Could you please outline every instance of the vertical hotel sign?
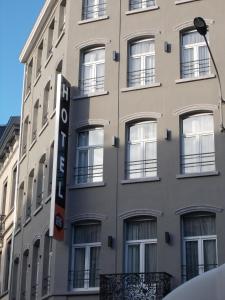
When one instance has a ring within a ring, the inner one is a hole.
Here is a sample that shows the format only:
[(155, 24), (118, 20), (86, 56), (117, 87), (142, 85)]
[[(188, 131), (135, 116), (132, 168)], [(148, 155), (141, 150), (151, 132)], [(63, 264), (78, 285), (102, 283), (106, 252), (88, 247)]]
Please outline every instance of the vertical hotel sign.
[(54, 143), (54, 153), (53, 166), (52, 187), (51, 207), (50, 224), (50, 236), (57, 240), (64, 240), (64, 225), (65, 215), (66, 193), (67, 162), (68, 140), (69, 122), (70, 100), (70, 85), (68, 81), (60, 74), (59, 74), (57, 78), (57, 88), (56, 111), (55, 136)]

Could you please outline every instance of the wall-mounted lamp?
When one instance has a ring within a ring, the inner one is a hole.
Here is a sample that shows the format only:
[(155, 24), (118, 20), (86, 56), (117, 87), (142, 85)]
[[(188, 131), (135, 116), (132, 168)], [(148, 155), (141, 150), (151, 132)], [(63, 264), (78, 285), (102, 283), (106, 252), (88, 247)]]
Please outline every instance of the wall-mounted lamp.
[(113, 237), (112, 236), (108, 236), (108, 246), (109, 248), (113, 248)]
[(165, 138), (165, 140), (170, 141), (172, 138), (172, 131), (168, 129), (166, 129)]
[(171, 237), (169, 232), (165, 232), (165, 242), (168, 244), (172, 243), (171, 242)]

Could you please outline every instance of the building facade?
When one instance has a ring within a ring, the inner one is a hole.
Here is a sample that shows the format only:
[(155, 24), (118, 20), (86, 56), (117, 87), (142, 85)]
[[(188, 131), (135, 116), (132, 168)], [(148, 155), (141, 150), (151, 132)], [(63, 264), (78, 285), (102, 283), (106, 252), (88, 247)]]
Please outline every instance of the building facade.
[(10, 268), (11, 262), (12, 237), (14, 221), (14, 212), (15, 194), (16, 188), (17, 166), (19, 155), (19, 141), (20, 117), (11, 117), (8, 122), (5, 126), (1, 126), (0, 135), (0, 201), (1, 205), (0, 226), (0, 277), (1, 299), (9, 299), (8, 293), (9, 287)]
[[(208, 30), (207, 38), (217, 62), (222, 84), (225, 78), (224, 55), (225, 42), (221, 34), (221, 26), (224, 22), (225, 1), (217, 0), (216, 4), (208, 0), (180, 0), (174, 1), (152, 0), (92, 0), (67, 1), (47, 0), (22, 51), (20, 59), (25, 65), (25, 77), (22, 116), (22, 128), (19, 169), (16, 230), (14, 235), (13, 264), (11, 283), (11, 299), (102, 299), (150, 299), (160, 299), (172, 289), (184, 282), (225, 262), (224, 170), (224, 108), (218, 93), (218, 80), (204, 40), (194, 29), (193, 20), (196, 16), (203, 16), (207, 22)], [(69, 144), (67, 167), (67, 192), (64, 228), (64, 241), (58, 241), (49, 236), (49, 228), (52, 198), (54, 140), (56, 124), (56, 74), (62, 74), (71, 84)]]

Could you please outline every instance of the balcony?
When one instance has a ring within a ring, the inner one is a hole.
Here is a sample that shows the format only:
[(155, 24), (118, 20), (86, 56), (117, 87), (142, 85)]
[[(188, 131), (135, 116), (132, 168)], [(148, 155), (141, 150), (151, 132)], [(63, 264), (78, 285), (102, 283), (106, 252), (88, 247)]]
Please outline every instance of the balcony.
[(133, 70), (128, 72), (128, 86), (130, 87), (141, 86), (145, 86), (150, 85), (155, 83), (155, 68), (144, 68), (146, 69)]
[(157, 176), (157, 159), (145, 159), (147, 160), (127, 161), (125, 164), (125, 175), (126, 179), (143, 178), (148, 177), (152, 177)]
[(104, 85), (105, 77), (103, 76), (98, 76), (96, 77), (88, 78), (80, 80), (79, 83), (80, 95), (87, 95), (99, 92), (103, 92), (104, 90)]
[(84, 183), (88, 183), (101, 182), (103, 179), (103, 165), (90, 165), (88, 166), (80, 167), (76, 167), (75, 170), (75, 181), (77, 184)]
[(186, 174), (189, 173), (195, 173), (206, 172), (215, 171), (215, 152), (210, 152), (206, 153), (200, 153), (184, 155), (181, 155), (181, 167), (182, 173)]
[(131, 273), (113, 274), (109, 274), (100, 275), (100, 300), (151, 300), (161, 300), (165, 296), (171, 291), (171, 280), (172, 276), (167, 273), (161, 272), (154, 272), (150, 273)]

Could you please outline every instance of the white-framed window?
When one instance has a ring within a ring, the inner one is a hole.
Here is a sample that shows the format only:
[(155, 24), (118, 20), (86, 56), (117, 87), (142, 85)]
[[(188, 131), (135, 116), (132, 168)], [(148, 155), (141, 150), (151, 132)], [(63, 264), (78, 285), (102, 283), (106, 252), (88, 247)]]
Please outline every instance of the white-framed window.
[(214, 128), (213, 113), (200, 113), (198, 114), (190, 115), (182, 119), (182, 125), (181, 148), (181, 172), (184, 174), (193, 173), (197, 173), (215, 171), (215, 155), (214, 132)]
[(25, 86), (26, 86), (25, 88), (26, 94), (25, 96), (30, 92), (31, 88), (33, 73), (33, 57), (27, 65), (26, 68), (26, 82)]
[(155, 42), (154, 38), (149, 38), (147, 39), (137, 40), (133, 42), (129, 43), (128, 72), (128, 86), (132, 87), (137, 86), (144, 86), (155, 82)]
[(48, 29), (48, 33), (47, 48), (47, 60), (48, 58), (52, 53), (53, 49), (53, 39), (55, 24), (55, 19), (53, 19)]
[(38, 288), (39, 282), (40, 256), (40, 240), (37, 240), (33, 246), (32, 260), (32, 264), (31, 281), (30, 300), (34, 300), (38, 299)]
[(38, 122), (39, 106), (39, 101), (38, 99), (35, 103), (35, 104), (33, 108), (33, 115), (32, 130), (32, 134), (31, 141), (32, 143), (35, 139), (36, 141), (37, 135), (37, 130)]
[(29, 257), (29, 251), (28, 249), (24, 251), (22, 261), (21, 279), (20, 285), (20, 300), (26, 300), (28, 296), (28, 292), (27, 290), (28, 286), (27, 281), (29, 275), (28, 273), (29, 267), (28, 269)]
[(187, 31), (181, 34), (181, 78), (189, 78), (202, 76), (210, 74), (210, 58), (208, 50), (203, 36), (202, 36), (195, 30), (190, 30), (192, 31)]
[(97, 18), (104, 16), (105, 16), (106, 12), (106, 1), (108, 0), (83, 0), (82, 17), (83, 20)]
[(129, 9), (132, 10), (139, 9), (143, 9), (157, 5), (156, 4), (156, 0), (130, 0), (129, 5)]
[(60, 4), (59, 13), (58, 29), (58, 35), (59, 37), (61, 33), (62, 33), (65, 28), (66, 14), (66, 0), (62, 0)]
[(86, 94), (90, 94), (92, 93), (104, 91), (105, 69), (105, 48), (103, 47), (99, 47), (97, 48), (93, 48), (82, 52), (81, 61), (82, 59), (81, 66), (81, 70), (80, 89), (80, 93), (85, 95)]
[(22, 144), (22, 155), (23, 155), (27, 152), (28, 132), (29, 120), (29, 116), (27, 116), (23, 123), (23, 129)]
[(131, 179), (149, 177), (153, 177), (157, 176), (157, 122), (154, 120), (150, 120), (148, 121), (144, 121), (132, 124), (127, 127), (127, 158), (125, 171), (127, 179)]
[(36, 77), (41, 74), (42, 63), (43, 53), (43, 40), (42, 40), (37, 50), (37, 57), (36, 72)]
[(184, 281), (188, 280), (207, 271), (217, 267), (217, 240), (215, 219), (215, 214), (212, 213), (202, 212), (186, 214), (182, 219), (183, 235), (183, 266), (182, 270), (183, 280)]
[(48, 119), (49, 109), (50, 88), (50, 82), (49, 80), (45, 87), (44, 92), (43, 98), (43, 102), (42, 119), (42, 126), (43, 126), (47, 123)]
[(133, 218), (127, 221), (126, 222), (126, 239), (125, 246), (126, 268), (126, 273), (140, 273), (157, 272), (157, 222), (156, 218), (146, 217), (144, 218)]
[(93, 221), (89, 221), (76, 224), (75, 223), (73, 227), (72, 250), (71, 287), (72, 290), (95, 289), (99, 289), (99, 275), (100, 261), (101, 239), (101, 226), (100, 222)]
[(34, 169), (32, 169), (29, 175), (28, 179), (28, 183), (27, 196), (25, 208), (25, 218), (28, 219), (31, 215), (31, 207), (32, 203), (34, 200), (34, 192), (35, 182), (34, 173)]
[(103, 127), (94, 127), (96, 128), (91, 128), (83, 130), (78, 132), (77, 149), (76, 170), (75, 175), (76, 179), (76, 183), (86, 183), (103, 182), (103, 167), (104, 135), (104, 131)]

